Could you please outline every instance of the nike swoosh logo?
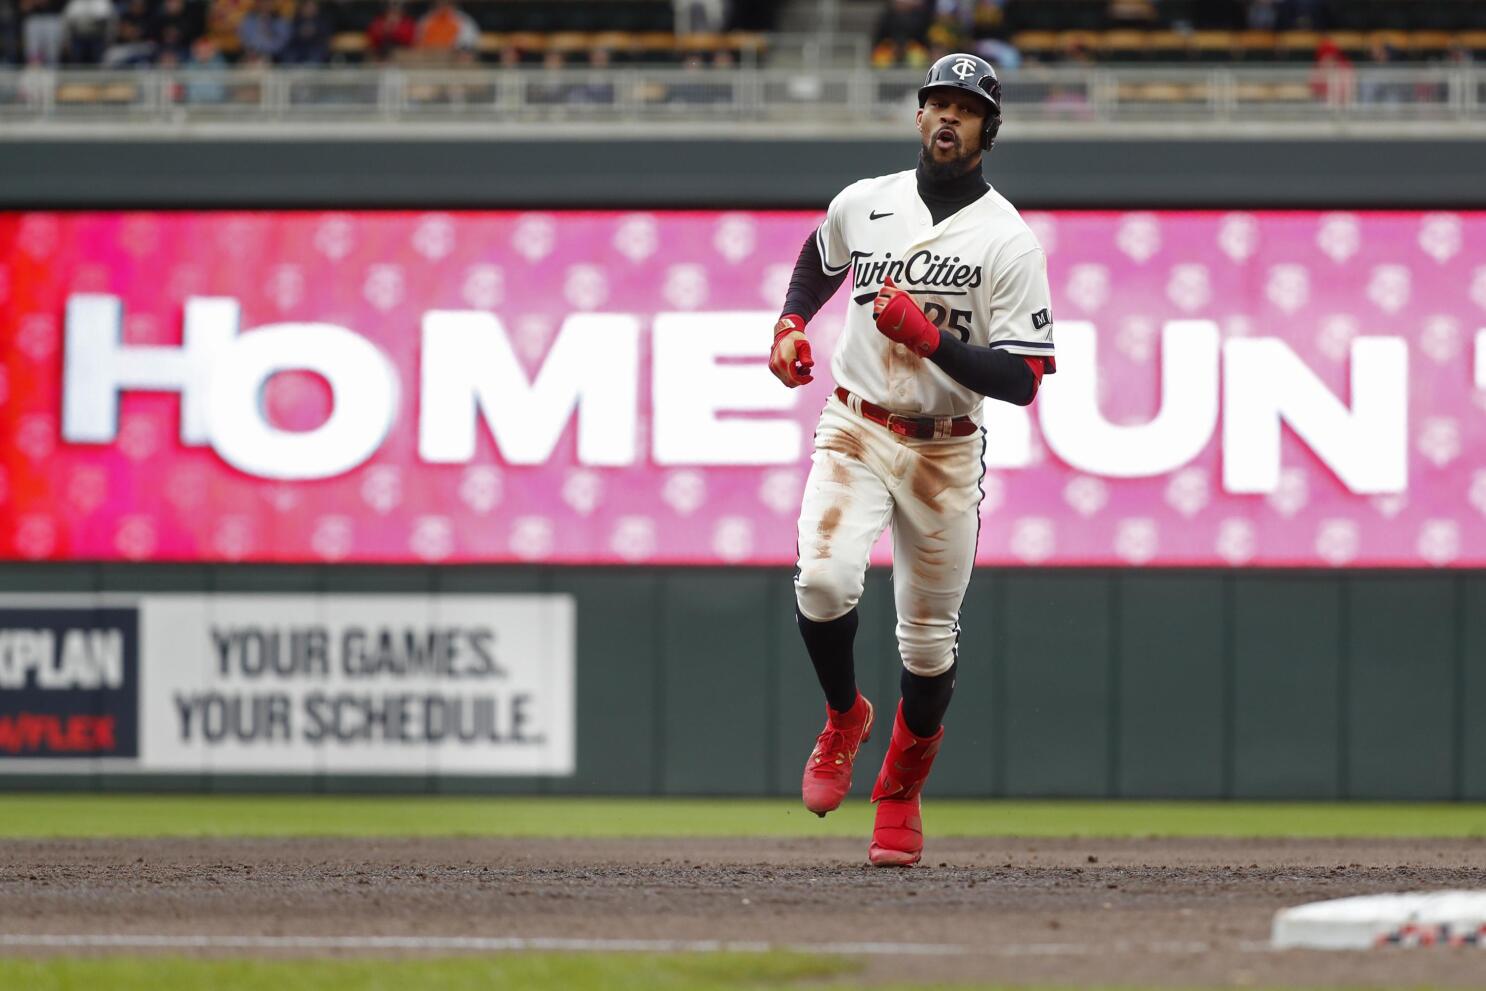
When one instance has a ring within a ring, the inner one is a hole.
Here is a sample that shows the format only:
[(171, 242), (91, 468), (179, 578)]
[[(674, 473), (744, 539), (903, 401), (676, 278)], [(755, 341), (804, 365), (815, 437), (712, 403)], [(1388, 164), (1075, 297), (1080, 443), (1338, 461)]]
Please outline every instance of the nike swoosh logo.
[(869, 214), (869, 220), (875, 220), (894, 215), (894, 212), (878, 213), (874, 211)]

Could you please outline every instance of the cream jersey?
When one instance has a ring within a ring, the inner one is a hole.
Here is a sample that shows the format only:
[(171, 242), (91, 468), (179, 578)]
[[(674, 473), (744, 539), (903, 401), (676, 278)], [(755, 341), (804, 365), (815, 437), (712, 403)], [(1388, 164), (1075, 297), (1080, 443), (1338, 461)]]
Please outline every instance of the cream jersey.
[(831, 365), (836, 383), (862, 398), (898, 412), (979, 417), (983, 396), (957, 383), (934, 364), (882, 335), (874, 326), (872, 302), (887, 277), (910, 293), (932, 322), (974, 346), (1002, 348), (1018, 355), (1054, 357), (1050, 295), (1045, 254), (1015, 208), (994, 189), (936, 225), (918, 193), (914, 170), (857, 181), (835, 196), (815, 236), (823, 268), (830, 276), (852, 269), (847, 281), (851, 295), (843, 332), (835, 347)]

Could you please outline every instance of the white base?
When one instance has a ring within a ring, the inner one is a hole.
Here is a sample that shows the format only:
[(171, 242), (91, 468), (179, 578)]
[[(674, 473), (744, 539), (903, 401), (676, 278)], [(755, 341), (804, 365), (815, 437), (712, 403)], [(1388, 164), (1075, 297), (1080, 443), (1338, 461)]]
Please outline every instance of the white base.
[(1486, 890), (1470, 891), (1461, 890), (1361, 896), (1311, 903), (1277, 912), (1272, 927), (1272, 946), (1276, 949), (1296, 948), (1350, 950), (1390, 946), (1448, 946), (1473, 945), (1486, 951)]

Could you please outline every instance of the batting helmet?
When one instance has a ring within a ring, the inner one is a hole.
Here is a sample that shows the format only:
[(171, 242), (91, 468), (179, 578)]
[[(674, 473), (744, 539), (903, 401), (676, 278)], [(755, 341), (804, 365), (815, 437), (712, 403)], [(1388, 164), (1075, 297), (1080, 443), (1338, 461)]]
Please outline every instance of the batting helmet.
[(952, 88), (970, 92), (986, 100), (989, 104), (984, 125), (982, 148), (988, 150), (992, 147), (1002, 121), (1001, 106), (1001, 84), (993, 67), (985, 60), (975, 55), (961, 53), (943, 56), (929, 68), (923, 85), (918, 92), (918, 103), (921, 108), (925, 105), (929, 91), (936, 88)]

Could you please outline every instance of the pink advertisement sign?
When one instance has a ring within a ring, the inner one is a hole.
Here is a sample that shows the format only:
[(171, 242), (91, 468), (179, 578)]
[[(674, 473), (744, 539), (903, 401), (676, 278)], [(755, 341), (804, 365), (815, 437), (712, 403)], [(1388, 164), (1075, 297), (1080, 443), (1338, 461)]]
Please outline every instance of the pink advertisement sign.
[[(820, 218), (811, 212), (99, 213), (0, 214), (0, 558), (20, 560), (786, 564), (794, 560), (794, 522), (829, 373), (793, 393), (777, 385), (763, 361), (797, 248)], [(979, 562), (990, 565), (1486, 567), (1486, 213), (1078, 212), (1028, 214), (1049, 255), (1059, 367), (1030, 410), (990, 402)], [(828, 356), (849, 300), (842, 291), (809, 328), (818, 356)]]

